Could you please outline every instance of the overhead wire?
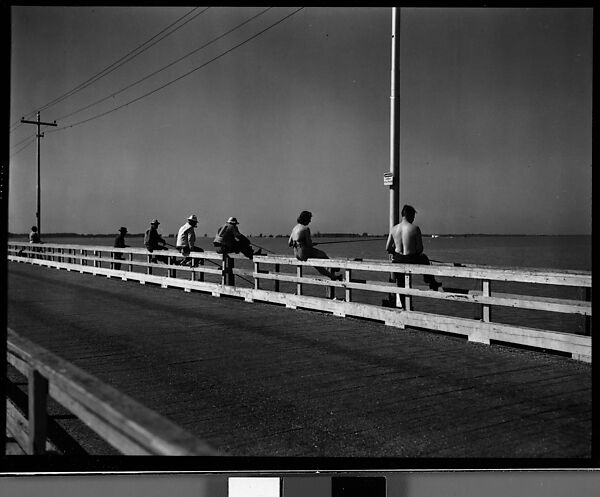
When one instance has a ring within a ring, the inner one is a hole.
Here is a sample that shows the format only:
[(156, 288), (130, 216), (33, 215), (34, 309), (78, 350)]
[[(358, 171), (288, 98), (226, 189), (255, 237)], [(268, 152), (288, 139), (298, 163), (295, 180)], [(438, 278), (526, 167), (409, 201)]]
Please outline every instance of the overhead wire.
[(269, 7), (239, 24), (222, 34), (199, 47), (193, 50), (155, 71), (132, 83), (98, 100), (87, 105), (62, 116), (56, 119), (59, 121), (67, 118), (86, 110), (114, 97), (135, 86), (150, 78), (176, 64), (186, 58), (196, 53), (235, 31), (273, 8)]
[(176, 78), (144, 94), (114, 108), (82, 120), (67, 126), (55, 128), (47, 133), (62, 131), (75, 127), (105, 116), (143, 99), (169, 86), (214, 62), (254, 39), (283, 22), (304, 9), (304, 7), (300, 7), (293, 12), (287, 15), (260, 31), (222, 53), (214, 57), (208, 61)]
[[(111, 64), (94, 75), (62, 95), (47, 103), (41, 106), (37, 111), (41, 111), (46, 109), (84, 89), (92, 84), (141, 54), (167, 37), (174, 33), (193, 20), (207, 11), (210, 7), (204, 9), (177, 27), (149, 45), (148, 44), (153, 40), (188, 16), (200, 7), (195, 7), (188, 12), (147, 40)], [(21, 123), (18, 121), (12, 124), (10, 132), (14, 131)], [(24, 116), (32, 116), (36, 111), (32, 111)]]
[(10, 151), (11, 150), (18, 147), (21, 144), (26, 141), (30, 139), (35, 138), (35, 135), (29, 135), (27, 136), (18, 142), (14, 144), (10, 147)]
[(10, 154), (9, 158), (12, 158), (27, 148), (35, 142), (35, 136), (33, 137), (29, 137), (30, 141), (30, 142), (25, 145), (14, 153)]

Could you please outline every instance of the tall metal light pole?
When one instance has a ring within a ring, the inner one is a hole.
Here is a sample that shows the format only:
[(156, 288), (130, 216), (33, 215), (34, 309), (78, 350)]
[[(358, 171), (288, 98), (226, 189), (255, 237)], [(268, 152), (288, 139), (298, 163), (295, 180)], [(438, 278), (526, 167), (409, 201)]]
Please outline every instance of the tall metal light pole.
[(37, 121), (32, 121), (26, 120), (22, 118), (20, 123), (24, 123), (37, 125), (37, 195), (37, 207), (36, 216), (38, 233), (39, 233), (41, 237), (41, 204), (40, 165), (41, 156), (40, 143), (40, 138), (44, 136), (44, 134), (40, 132), (40, 125), (53, 126), (57, 126), (56, 121), (52, 123), (41, 122), (40, 117), (40, 112), (37, 112)]
[(391, 62), (391, 85), (390, 108), (390, 171), (392, 179), (392, 183), (390, 186), (390, 215), (389, 220), (390, 224), (390, 228), (399, 222), (400, 170), (400, 66), (399, 62), (400, 56), (400, 7), (392, 7), (392, 39)]

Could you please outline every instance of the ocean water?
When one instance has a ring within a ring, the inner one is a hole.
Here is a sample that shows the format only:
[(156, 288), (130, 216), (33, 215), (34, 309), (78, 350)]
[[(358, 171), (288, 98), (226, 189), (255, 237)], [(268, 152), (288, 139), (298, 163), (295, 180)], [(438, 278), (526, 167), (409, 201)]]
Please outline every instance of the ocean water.
[[(590, 236), (455, 236), (451, 237), (424, 238), (424, 250), (431, 260), (442, 262), (464, 263), (517, 268), (535, 268), (591, 271), (592, 245)], [(535, 311), (492, 306), (492, 320), (503, 323), (579, 334), (584, 333), (584, 317), (551, 312)], [(364, 241), (348, 238), (344, 244), (341, 238), (315, 238), (315, 242), (331, 257), (389, 260), (385, 251), (385, 239), (371, 239)], [(492, 282), (492, 291), (570, 299), (582, 298), (582, 289), (574, 288), (514, 283)], [(447, 302), (424, 298), (413, 298), (413, 306), (416, 310), (469, 318), (480, 317), (481, 305)], [(251, 241), (270, 252), (290, 256), (294, 253), (287, 245), (287, 238), (252, 237)], [(49, 243), (112, 246), (113, 237), (75, 237), (71, 238), (48, 238), (44, 240)], [(455, 278), (440, 278), (445, 288), (480, 289), (479, 282)], [(371, 292), (353, 291), (353, 300), (379, 305), (388, 294), (375, 294)], [(353, 272), (353, 278), (387, 281), (388, 275), (383, 273)], [(304, 294), (309, 295), (323, 296), (325, 291), (322, 287), (305, 286)], [(196, 244), (206, 250), (212, 250), (212, 238), (199, 237)], [(133, 247), (143, 247), (143, 238), (129, 236), (126, 243)], [(293, 293), (296, 285), (281, 283), (280, 291)], [(252, 269), (251, 262), (245, 261), (236, 261), (237, 268)], [(249, 287), (252, 282), (237, 278), (237, 285)], [(263, 282), (260, 288), (271, 289), (273, 282)], [(306, 276), (319, 275), (315, 270), (305, 270)], [(413, 279), (416, 284), (422, 284), (422, 278), (417, 276)], [(219, 281), (216, 277), (207, 276), (206, 281)], [(175, 240), (166, 238), (168, 243), (174, 244)], [(344, 298), (340, 290), (338, 298)], [(12, 238), (16, 241), (24, 239)]]
[[(560, 269), (590, 271), (592, 251), (591, 236), (454, 236), (436, 238), (424, 237), (424, 250), (431, 260), (446, 262), (456, 262), (496, 266)], [(315, 238), (314, 240), (331, 257), (381, 259), (387, 260), (385, 249), (386, 239), (371, 239), (364, 241), (349, 239), (327, 238)], [(287, 237), (252, 237), (251, 241), (256, 244), (278, 254), (293, 255), (293, 251), (287, 245)], [(97, 245), (112, 246), (113, 237), (68, 237), (66, 238), (45, 238), (44, 242), (88, 245)], [(212, 238), (198, 237), (196, 244), (206, 250), (213, 250)], [(143, 238), (129, 236), (126, 243), (133, 247), (143, 247)], [(25, 237), (13, 237), (13, 241), (28, 241)], [(168, 243), (175, 244), (175, 239), (164, 237)], [(344, 240), (348, 243), (337, 243)]]

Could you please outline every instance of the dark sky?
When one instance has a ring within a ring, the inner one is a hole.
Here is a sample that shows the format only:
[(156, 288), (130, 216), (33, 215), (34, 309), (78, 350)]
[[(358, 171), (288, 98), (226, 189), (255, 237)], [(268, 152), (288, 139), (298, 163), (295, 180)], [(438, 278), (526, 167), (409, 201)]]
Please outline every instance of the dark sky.
[[(122, 224), (132, 232), (142, 232), (152, 218), (159, 218), (163, 233), (174, 233), (192, 212), (199, 216), (198, 232), (212, 234), (228, 216), (237, 216), (245, 234), (289, 233), (301, 209), (313, 211), (312, 231), (385, 233), (388, 227), (389, 189), (383, 186), (383, 173), (389, 170), (389, 130), (391, 31), (391, 8), (306, 8), (245, 43), (248, 39), (297, 10), (290, 7), (274, 8), (211, 44), (207, 44), (266, 8), (215, 7), (195, 10), (178, 23), (200, 15), (129, 62), (57, 104), (45, 106), (115, 62), (190, 11), (192, 7), (12, 7), (11, 137), (10, 231), (25, 232), (35, 223), (36, 150), (33, 125), (16, 126), (22, 116), (32, 119), (40, 108), (42, 121), (58, 120), (58, 128), (48, 128), (42, 141), (42, 227), (45, 232), (113, 233)], [(426, 233), (590, 234), (591, 226), (592, 9), (567, 9), (401, 8), (401, 201), (417, 208), (417, 222)], [(197, 52), (125, 91), (120, 90), (208, 43)], [(139, 98), (195, 69), (191, 74), (145, 97)], [(70, 114), (108, 96), (101, 103)], [(119, 110), (95, 117), (137, 99)]]

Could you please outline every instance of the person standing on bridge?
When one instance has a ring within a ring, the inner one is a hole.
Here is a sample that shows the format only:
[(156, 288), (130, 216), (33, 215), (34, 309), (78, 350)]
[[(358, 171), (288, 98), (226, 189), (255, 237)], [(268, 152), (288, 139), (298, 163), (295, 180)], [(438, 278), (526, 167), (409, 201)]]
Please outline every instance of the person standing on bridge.
[[(305, 261), (309, 258), (329, 259), (328, 255), (324, 252), (315, 248), (316, 244), (312, 242), (310, 230), (308, 226), (312, 219), (312, 213), (308, 211), (302, 211), (297, 219), (297, 224), (292, 231), (288, 241), (288, 246), (293, 247), (295, 255), (298, 260)], [(337, 279), (342, 277), (336, 275), (337, 268), (332, 268), (328, 271), (326, 268), (314, 266), (319, 273), (332, 279)]]
[[(113, 246), (116, 248), (125, 248), (130, 246), (125, 244), (125, 236), (127, 233), (127, 227), (119, 227), (119, 234), (115, 238)], [(123, 260), (123, 254), (119, 252), (114, 252), (114, 259), (119, 260)], [(120, 270), (121, 267), (121, 263), (113, 263), (113, 268), (116, 270)]]
[(198, 225), (197, 215), (190, 215), (184, 225), (180, 227), (177, 235), (176, 248), (186, 257), (178, 264), (183, 265), (188, 265), (196, 267), (200, 264), (198, 259), (194, 260), (188, 255), (192, 252), (205, 252), (202, 248), (195, 246), (196, 237), (194, 228)]
[[(145, 232), (144, 243), (145, 246), (150, 253), (153, 253), (154, 251), (167, 250), (166, 242), (158, 232), (159, 221), (157, 219), (153, 219), (150, 224), (150, 228)], [(150, 260), (151, 263), (164, 262), (162, 263), (168, 264), (168, 257), (166, 256), (154, 255)]]
[(242, 234), (240, 232), (237, 226), (239, 223), (235, 217), (230, 217), (225, 224), (219, 228), (213, 242), (213, 246), (217, 247), (216, 252), (220, 254), (237, 253), (242, 252), (247, 258), (252, 259), (254, 255), (263, 255), (260, 249), (255, 253), (248, 238)]
[[(417, 211), (410, 205), (404, 205), (401, 212), (402, 218), (401, 222), (392, 227), (389, 234), (386, 245), (386, 251), (393, 256), (392, 263), (431, 265), (429, 259), (423, 252), (423, 248), (422, 235), (419, 227), (413, 223)], [(442, 283), (437, 281), (433, 275), (423, 275), (424, 281), (428, 284), (430, 289), (436, 291), (442, 286)], [(394, 277), (398, 286), (403, 282), (404, 274), (400, 273), (394, 273)]]

